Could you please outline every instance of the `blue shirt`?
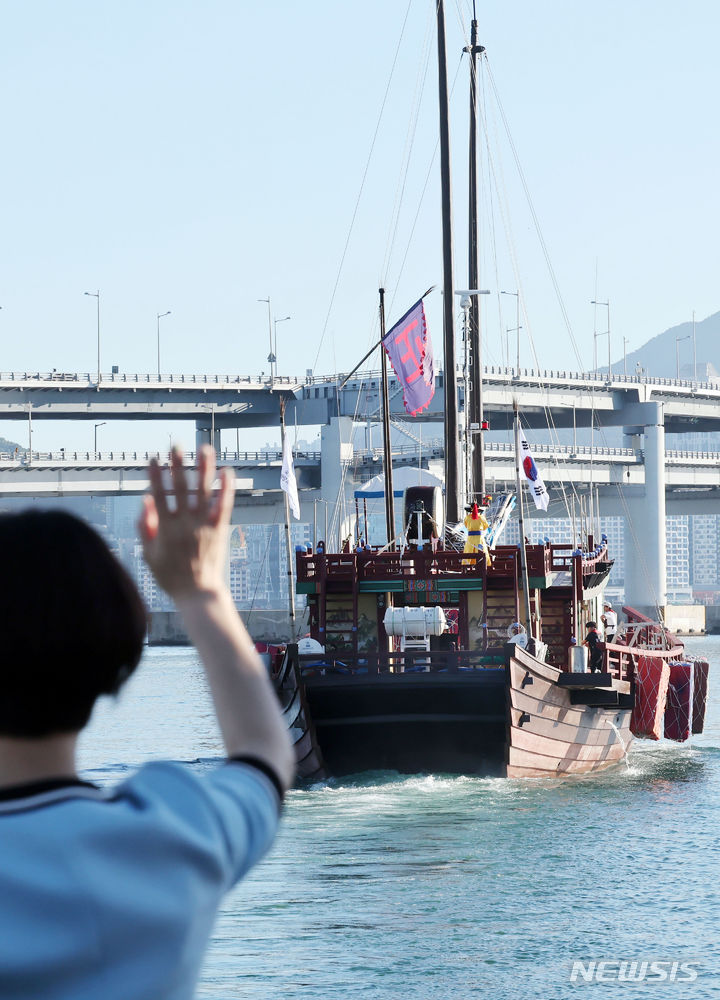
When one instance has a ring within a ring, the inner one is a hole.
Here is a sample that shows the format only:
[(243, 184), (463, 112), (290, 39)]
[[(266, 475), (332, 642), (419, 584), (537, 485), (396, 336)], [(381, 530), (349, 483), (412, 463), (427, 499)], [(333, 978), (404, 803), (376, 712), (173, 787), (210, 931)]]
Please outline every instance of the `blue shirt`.
[(149, 763), (116, 788), (103, 790), (81, 782), (58, 782), (4, 793), (0, 798), (0, 997), (4, 1000), (179, 1000), (192, 997), (215, 916), (223, 895), (272, 845), (278, 822), (280, 795), (261, 765), (233, 761), (201, 775), (178, 763)]

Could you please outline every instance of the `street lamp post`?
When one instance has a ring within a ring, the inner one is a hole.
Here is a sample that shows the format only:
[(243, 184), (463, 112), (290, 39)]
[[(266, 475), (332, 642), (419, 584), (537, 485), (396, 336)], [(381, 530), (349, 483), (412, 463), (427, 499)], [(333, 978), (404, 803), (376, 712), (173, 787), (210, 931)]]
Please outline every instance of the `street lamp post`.
[(275, 319), (273, 324), (274, 328), (274, 351), (276, 367), (276, 375), (277, 373), (277, 325), (282, 322), (290, 320), (292, 316), (287, 316), (280, 319)]
[(97, 383), (99, 386), (101, 379), (101, 364), (100, 341), (100, 292), (98, 288), (97, 293), (85, 292), (85, 296), (95, 297), (97, 301)]
[(679, 349), (679, 343), (683, 341), (691, 339), (691, 335), (689, 334), (682, 337), (676, 337), (676, 377), (678, 381), (680, 378), (680, 372)]
[(161, 314), (157, 314), (157, 369), (158, 381), (160, 378), (161, 369), (160, 360), (160, 319), (172, 314), (169, 310)]
[(98, 455), (97, 442), (97, 434), (98, 428), (106, 425), (108, 423), (105, 421), (94, 424), (94, 454), (96, 459)]
[(591, 300), (591, 304), (598, 306), (603, 306), (607, 308), (607, 330), (601, 334), (594, 331), (594, 356), (595, 370), (597, 370), (597, 338), (607, 335), (608, 339), (608, 378), (612, 377), (611, 356), (610, 318), (610, 305), (609, 300), (606, 302)]
[(271, 383), (273, 382), (275, 374), (275, 367), (276, 357), (273, 348), (273, 333), (271, 309), (271, 300), (269, 296), (266, 298), (261, 298), (256, 301), (267, 303), (268, 307), (269, 350), (269, 354), (267, 359), (270, 366), (270, 373)]
[(516, 328), (511, 328), (507, 329), (507, 333), (516, 332), (517, 336), (517, 367), (516, 372), (519, 377), (520, 370), (520, 332), (522, 328), (519, 322), (519, 290), (514, 292), (508, 291), (501, 291), (500, 295), (510, 295), (516, 297)]

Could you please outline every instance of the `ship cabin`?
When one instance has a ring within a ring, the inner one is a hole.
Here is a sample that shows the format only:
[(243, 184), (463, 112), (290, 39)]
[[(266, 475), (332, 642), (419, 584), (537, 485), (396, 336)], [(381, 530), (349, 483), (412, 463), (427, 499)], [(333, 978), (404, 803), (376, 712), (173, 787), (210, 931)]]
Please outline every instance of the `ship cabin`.
[[(323, 669), (368, 674), (443, 670), (449, 672), (505, 665), (509, 655), (508, 642), (519, 630), (516, 624), (524, 621), (520, 547), (500, 544), (493, 549), (490, 567), (482, 553), (468, 553), (427, 546), (410, 546), (397, 551), (368, 547), (344, 553), (297, 552), (297, 592), (306, 595), (309, 611), (310, 636), (324, 649)], [(574, 640), (582, 644), (587, 621), (600, 619), (604, 586), (612, 566), (605, 536), (598, 545), (591, 536), (582, 550), (571, 545), (546, 543), (526, 546), (533, 632), (544, 661), (562, 671), (571, 670), (569, 651)], [(442, 608), (446, 626), (439, 635), (424, 636), (425, 643), (403, 642), (386, 628), (388, 609)]]

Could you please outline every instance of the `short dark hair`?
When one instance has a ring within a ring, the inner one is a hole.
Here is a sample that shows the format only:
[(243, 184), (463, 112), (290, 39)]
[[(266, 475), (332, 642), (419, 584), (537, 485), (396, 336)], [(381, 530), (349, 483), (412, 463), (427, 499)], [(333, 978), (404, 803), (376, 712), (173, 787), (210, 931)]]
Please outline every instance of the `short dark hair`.
[(594, 621), (588, 621), (586, 625), (586, 629), (592, 628), (596, 628), (598, 624)]
[(147, 624), (146, 611), (135, 584), (96, 531), (80, 519), (63, 511), (29, 511), (0, 515), (0, 550), (4, 565), (0, 577), (0, 735), (33, 738), (59, 733), (76, 732), (87, 723), (98, 695), (116, 693), (140, 661)]

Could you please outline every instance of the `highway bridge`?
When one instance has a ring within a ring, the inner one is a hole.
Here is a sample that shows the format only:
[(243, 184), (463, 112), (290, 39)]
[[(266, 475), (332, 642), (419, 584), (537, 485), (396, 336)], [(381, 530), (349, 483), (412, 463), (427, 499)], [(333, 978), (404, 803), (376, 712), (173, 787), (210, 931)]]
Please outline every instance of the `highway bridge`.
[[(56, 452), (0, 453), (0, 497), (140, 495), (148, 488), (147, 465), (152, 456), (166, 464), (170, 455), (144, 452), (73, 452), (63, 449)], [(643, 451), (629, 448), (600, 448), (538, 445), (533, 449), (547, 483), (558, 488), (552, 491), (556, 516), (564, 516), (557, 508), (562, 495), (561, 486), (566, 487), (566, 494), (587, 495), (591, 485), (601, 489), (604, 514), (623, 513), (617, 487), (632, 491), (643, 490), (646, 482)], [(720, 509), (720, 453), (671, 450), (665, 452), (665, 481), (666, 505), (669, 513), (717, 513)], [(256, 524), (277, 519), (282, 497), (279, 487), (282, 453), (278, 451), (256, 451), (236, 452), (224, 450), (218, 454), (218, 464), (232, 467), (236, 474), (238, 500), (237, 521)], [(304, 520), (311, 520), (311, 504), (322, 499), (322, 451), (295, 451), (294, 462)], [(488, 487), (493, 493), (515, 488), (514, 455), (510, 444), (487, 443), (485, 449)], [(348, 500), (359, 486), (382, 471), (382, 449), (356, 450), (346, 463), (345, 493)], [(441, 475), (445, 449), (441, 439), (423, 444), (421, 466)], [(419, 449), (409, 446), (393, 450), (393, 467), (418, 466)], [(191, 469), (197, 460), (194, 452), (185, 455), (185, 464)]]
[[(280, 397), (286, 398), (287, 421), (301, 425), (323, 425), (340, 416), (360, 420), (380, 415), (379, 373), (371, 372), (351, 379), (340, 389), (344, 376), (269, 377), (236, 375), (112, 373), (100, 376), (78, 373), (0, 373), (0, 420), (193, 420), (203, 441), (227, 428), (278, 426)], [(483, 380), (483, 403), (493, 430), (510, 427), (513, 399), (517, 397), (526, 427), (590, 427), (642, 426), (634, 407), (652, 403), (662, 407), (666, 433), (720, 430), (720, 383), (659, 378), (550, 370), (539, 372), (486, 367)], [(443, 412), (443, 375), (438, 373), (435, 396), (422, 421), (442, 421)], [(394, 378), (390, 380), (392, 419), (413, 421), (404, 410), (401, 390)], [(459, 405), (464, 407), (463, 390), (459, 388)]]
[[(665, 515), (680, 504), (684, 512), (718, 511), (717, 456), (699, 457), (665, 450), (665, 434), (720, 430), (720, 383), (649, 377), (486, 367), (483, 379), (484, 410), (492, 430), (508, 429), (515, 399), (520, 408), (524, 425), (531, 429), (564, 428), (623, 428), (624, 454), (604, 455), (602, 450), (554, 461), (545, 470), (548, 481), (571, 482), (587, 489), (591, 480), (606, 493), (604, 508), (610, 514), (616, 502), (633, 520), (632, 538), (642, 553), (642, 572), (634, 560), (628, 560), (627, 600), (638, 605), (665, 603)], [(0, 419), (26, 421), (30, 438), (33, 420), (193, 420), (198, 444), (211, 441), (220, 452), (223, 429), (279, 426), (280, 398), (285, 400), (288, 423), (321, 426), (321, 463), (299, 468), (310, 498), (332, 503), (347, 490), (348, 470), (356, 465), (353, 443), (353, 423), (377, 419), (380, 407), (378, 373), (367, 373), (343, 383), (343, 376), (293, 378), (216, 375), (156, 375), (113, 372), (101, 375), (54, 372), (0, 373)], [(71, 492), (73, 481), (95, 484), (94, 492), (133, 492), (141, 489), (142, 472), (128, 467), (92, 468), (96, 460), (53, 467), (51, 459), (44, 475), (35, 456), (24, 468), (5, 468), (1, 474), (10, 478), (0, 492), (44, 492)], [(263, 507), (268, 472), (239, 465), (241, 490), (248, 498), (244, 508)], [(512, 476), (509, 456), (489, 449), (488, 477), (502, 483)], [(440, 421), (443, 413), (443, 373), (436, 379), (437, 391), (422, 421)], [(408, 421), (397, 382), (391, 378), (391, 414), (395, 421)], [(376, 458), (367, 455), (367, 465), (377, 465)], [(460, 388), (459, 406), (466, 405)]]

